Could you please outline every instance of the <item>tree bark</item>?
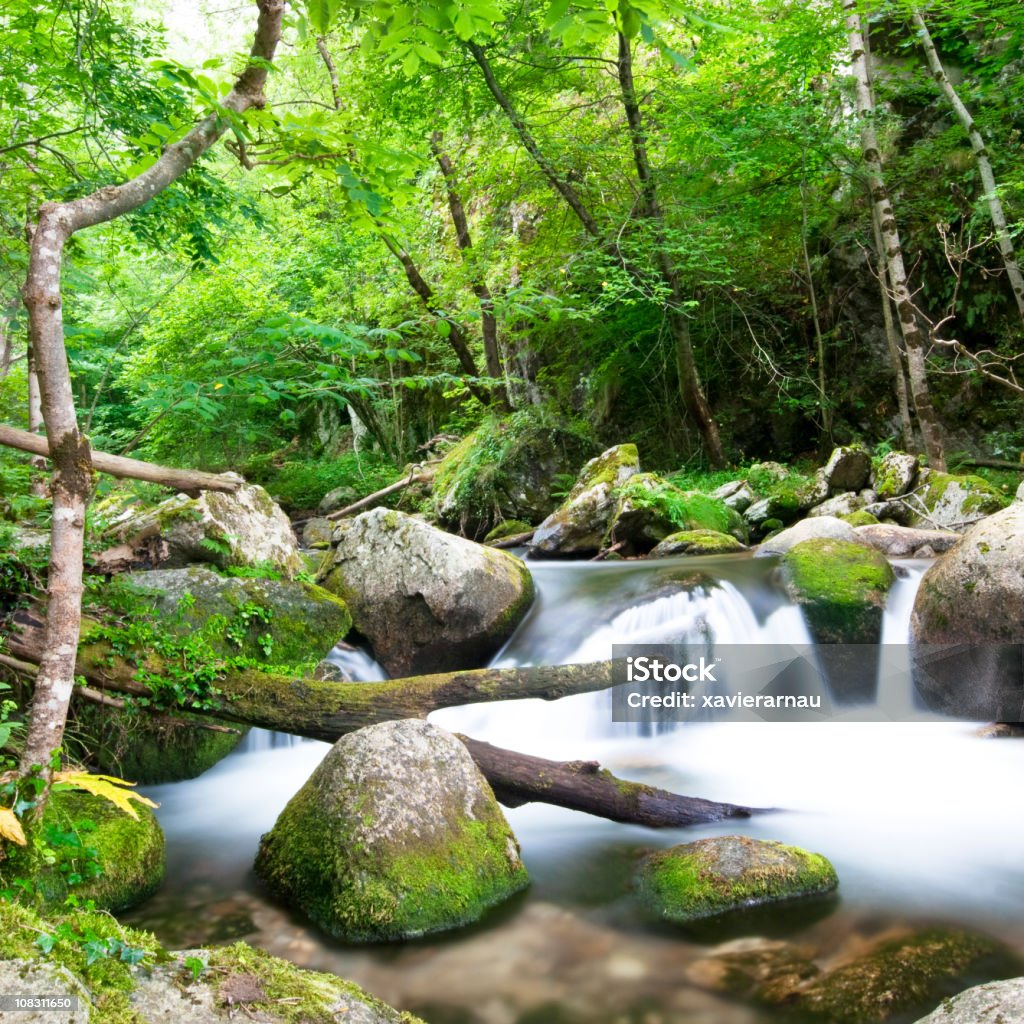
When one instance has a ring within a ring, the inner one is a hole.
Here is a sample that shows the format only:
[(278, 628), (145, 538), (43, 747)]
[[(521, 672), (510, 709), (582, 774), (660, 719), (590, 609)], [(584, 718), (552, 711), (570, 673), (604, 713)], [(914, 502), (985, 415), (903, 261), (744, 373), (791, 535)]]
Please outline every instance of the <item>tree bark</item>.
[[(101, 452), (91, 451), (92, 469), (119, 478), (136, 479), (151, 482), (179, 491), (196, 494), (201, 490), (211, 490), (231, 493), (237, 491), (244, 482), (243, 478), (234, 473), (216, 474), (199, 471), (169, 467)], [(35, 434), (5, 425), (0, 425), (0, 445), (50, 458), (50, 449), (48, 440)]]
[[(32, 436), (40, 437), (45, 435), (45, 426), (43, 420), (39, 378), (35, 368), (35, 362), (30, 344), (27, 352), (28, 366), (27, 382), (28, 404), (28, 419), (29, 431)], [(30, 490), (33, 495), (44, 498), (48, 496), (48, 488), (43, 476), (47, 471), (46, 459), (37, 451), (29, 462), (33, 472)]]
[[(51, 492), (53, 501), (46, 634), (20, 768), (25, 774), (39, 767), (47, 779), (52, 756), (60, 746), (73, 685), (75, 657), (80, 628), (85, 512), (92, 484), (92, 462), (89, 441), (79, 432), (66, 352), (63, 341), (61, 265), (65, 245), (75, 232), (110, 221), (142, 206), (187, 171), (229, 127), (229, 116), (213, 112), (197, 124), (184, 138), (168, 146), (152, 166), (124, 184), (105, 187), (71, 202), (42, 204), (31, 239), (28, 271), (23, 296), (29, 316), (29, 336), (40, 377), (43, 416), (49, 437), (53, 472)], [(257, 0), (259, 14), (251, 51), (252, 57), (221, 104), (227, 115), (236, 115), (264, 104), (263, 87), (280, 37), (284, 0)]]
[[(377, 683), (339, 683), (245, 671), (229, 673), (217, 683), (225, 702), (219, 707), (187, 711), (329, 742), (364, 726), (404, 718), (421, 718), (436, 709), (470, 703), (530, 697), (552, 700), (574, 693), (589, 692), (612, 686), (611, 662), (584, 665), (472, 670)], [(541, 801), (622, 822), (655, 827), (675, 827), (751, 815), (757, 809), (684, 796), (618, 778), (592, 762), (558, 762), (518, 753), (459, 736), (500, 800), (509, 806)], [(87, 635), (78, 659), (78, 669), (97, 689), (86, 700), (110, 690), (149, 697), (152, 692), (134, 679), (136, 667), (115, 656), (106, 643), (89, 644)], [(42, 647), (42, 625), (30, 612), (17, 615), (20, 631), (10, 638), (10, 649), (30, 663), (39, 659)], [(159, 671), (159, 662), (151, 656), (146, 665), (150, 671)], [(33, 666), (15, 662), (22, 673)]]
[(880, 147), (874, 126), (875, 106), (871, 91), (869, 58), (857, 0), (843, 0), (852, 71), (856, 84), (856, 108), (859, 119), (862, 156), (873, 207), (877, 217), (887, 264), (888, 276), (906, 350), (910, 389), (930, 466), (941, 471), (945, 469), (944, 449), (941, 425), (931, 399), (926, 370), (926, 339), (920, 325), (909, 287), (897, 222), (882, 170)]
[(979, 131), (969, 110), (960, 98), (942, 64), (928, 28), (920, 11), (914, 10), (912, 14), (913, 23), (917, 29), (930, 71), (933, 77), (950, 104), (969, 138), (977, 163), (984, 191), (984, 197), (995, 232), (996, 240), (1019, 313), (1024, 319), (1024, 276), (1017, 261), (1006, 217), (999, 195), (996, 181), (984, 138)]

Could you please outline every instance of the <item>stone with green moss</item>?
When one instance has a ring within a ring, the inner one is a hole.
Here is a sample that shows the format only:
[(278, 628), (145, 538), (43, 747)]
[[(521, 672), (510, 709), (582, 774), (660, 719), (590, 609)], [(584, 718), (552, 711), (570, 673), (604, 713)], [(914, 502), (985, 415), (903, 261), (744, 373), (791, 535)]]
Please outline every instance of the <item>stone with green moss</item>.
[(789, 595), (801, 608), (811, 634), (816, 642), (828, 644), (874, 644), (879, 642), (886, 596), (895, 578), (893, 569), (883, 555), (861, 543), (825, 538), (804, 540), (790, 549), (782, 558), (783, 578)]
[(487, 416), (478, 427), (445, 455), (433, 478), (433, 508), (440, 523), (473, 539), (483, 538), (497, 525), (508, 519), (525, 520), (531, 526), (548, 516), (559, 504), (557, 481), (575, 470), (598, 449), (586, 430), (544, 409), (531, 407), (503, 417)]
[(747, 908), (828, 893), (838, 886), (837, 876), (830, 862), (821, 855), (776, 842), (751, 839), (743, 836), (727, 836), (701, 840), (655, 853), (644, 859), (637, 872), (637, 886), (641, 899), (649, 909), (665, 920), (683, 924)]
[(28, 877), (46, 907), (59, 907), (70, 894), (81, 901), (92, 900), (99, 910), (119, 911), (135, 905), (152, 895), (161, 884), (164, 872), (164, 835), (152, 810), (136, 801), (131, 802), (138, 815), (138, 821), (104, 798), (80, 791), (57, 790), (52, 793), (46, 807), (40, 833), (54, 855), (28, 848), (11, 851), (8, 860), (0, 863), (0, 888), (11, 885), (14, 878)]
[(641, 470), (636, 445), (624, 444), (609, 449), (586, 464), (563, 503), (539, 525), (531, 542), (529, 553), (533, 558), (578, 557), (591, 555), (600, 550), (605, 540), (616, 505), (616, 492)]
[(862, 509), (858, 509), (850, 513), (842, 515), (838, 517), (852, 527), (856, 527), (879, 524), (879, 520), (872, 514)]
[(828, 497), (829, 488), (821, 473), (813, 478), (800, 474), (778, 463), (767, 462), (755, 464), (747, 471), (747, 481), (759, 497), (743, 513), (744, 519), (756, 536), (764, 537), (768, 533), (767, 522), (771, 520), (779, 520), (782, 525), (790, 523), (800, 515)]
[(500, 523), (488, 532), (484, 539), (484, 544), (490, 544), (507, 538), (529, 533), (532, 529), (532, 525), (524, 520), (518, 519), (512, 519)]
[(330, 545), (335, 523), (324, 517), (315, 517), (308, 520), (303, 527), (302, 534), (302, 543), (305, 548), (319, 550), (327, 549)]
[(894, 451), (888, 453), (879, 460), (873, 471), (872, 487), (881, 501), (887, 501), (903, 496), (912, 490), (917, 480), (920, 468), (917, 456), (902, 451)]
[(280, 900), (300, 910), (326, 932), (348, 941), (365, 942), (403, 939), (463, 926), (527, 885), (528, 876), (520, 858), (518, 845), (491, 791), (464, 746), (443, 730), (416, 719), (374, 725), (342, 738), (282, 812), (272, 830), (261, 839), (256, 871)]
[(981, 477), (973, 475), (953, 475), (929, 469), (921, 469), (910, 505), (912, 515), (907, 525), (938, 529), (951, 529), (962, 530), (985, 517), (999, 511), (1007, 505), (1007, 498)]
[(843, 491), (858, 491), (867, 485), (871, 471), (871, 460), (867, 449), (857, 444), (834, 448), (823, 469), (823, 476), (832, 492)]
[(353, 622), (347, 606), (338, 596), (314, 584), (289, 580), (223, 576), (200, 565), (179, 569), (165, 569), (133, 573), (129, 581), (143, 591), (142, 603), (148, 606), (164, 628), (175, 635), (186, 636), (201, 632), (215, 652), (222, 655), (240, 655), (279, 665), (299, 665), (322, 658), (349, 630)]
[(712, 530), (692, 530), (673, 533), (660, 542), (649, 554), (649, 558), (660, 558), (681, 555), (706, 555), (735, 553), (747, 550), (745, 545), (731, 535)]
[(321, 570), (323, 586), (346, 601), (357, 629), (371, 644), (374, 655), (392, 678), (481, 666), (503, 645), (530, 607), (534, 595), (533, 580), (523, 561), (505, 552), (454, 536), (398, 511), (376, 509), (341, 523), (335, 533), (336, 548)]

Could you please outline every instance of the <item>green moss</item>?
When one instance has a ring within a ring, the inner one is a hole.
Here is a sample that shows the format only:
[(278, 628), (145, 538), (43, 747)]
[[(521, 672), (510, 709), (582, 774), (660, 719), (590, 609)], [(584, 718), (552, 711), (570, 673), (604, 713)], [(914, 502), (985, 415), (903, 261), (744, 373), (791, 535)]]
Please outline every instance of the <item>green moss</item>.
[[(981, 477), (974, 475), (955, 475), (929, 470), (915, 492), (930, 514), (943, 510), (943, 506), (959, 501), (959, 506), (966, 518), (971, 519), (984, 517), (1000, 510), (1009, 503), (1008, 497), (1002, 494)], [(962, 492), (962, 496), (955, 493)]]
[(677, 532), (669, 535), (658, 545), (652, 553), (655, 557), (681, 553), (692, 555), (706, 555), (732, 553), (744, 550), (744, 545), (733, 536), (712, 530), (691, 530)]
[(484, 538), (484, 543), (487, 544), (507, 538), (529, 532), (533, 528), (531, 524), (523, 520), (515, 519), (505, 521), (492, 528)]
[(879, 520), (873, 515), (861, 509), (859, 509), (853, 512), (838, 517), (853, 527), (878, 524)]
[(741, 516), (721, 501), (696, 491), (683, 491), (651, 474), (636, 474), (617, 490), (620, 512), (627, 507), (647, 511), (658, 521), (653, 532), (662, 534), (655, 539), (660, 540), (668, 534), (680, 531), (711, 531), (732, 536), (742, 541), (747, 539), (746, 526)]
[(875, 643), (879, 639), (885, 597), (895, 578), (892, 568), (879, 552), (852, 542), (822, 538), (815, 538), (797, 544), (784, 555), (782, 561), (783, 576), (791, 596), (801, 605), (809, 628), (818, 643)]
[(642, 900), (661, 917), (680, 923), (702, 919), (738, 909), (828, 892), (839, 884), (834, 869), (824, 856), (779, 843), (760, 843), (786, 858), (778, 863), (763, 863), (742, 871), (725, 873), (721, 870), (715, 852), (699, 842), (660, 852), (647, 858), (639, 873), (639, 890)]
[(616, 484), (621, 470), (630, 466), (639, 471), (639, 457), (636, 444), (622, 444), (609, 449), (586, 466), (573, 489), (577, 494), (602, 484), (612, 486)]

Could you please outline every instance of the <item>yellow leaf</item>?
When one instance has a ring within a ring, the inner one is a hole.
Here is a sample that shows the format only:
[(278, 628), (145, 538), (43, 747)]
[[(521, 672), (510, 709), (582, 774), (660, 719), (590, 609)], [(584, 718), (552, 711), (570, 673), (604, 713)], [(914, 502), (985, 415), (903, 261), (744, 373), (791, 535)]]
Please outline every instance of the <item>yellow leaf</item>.
[(20, 822), (11, 809), (4, 808), (0, 808), (0, 836), (17, 844), (22, 846), (26, 845), (26, 839)]
[(79, 772), (64, 771), (54, 774), (54, 782), (66, 783), (76, 788), (84, 790), (94, 795), (107, 799), (134, 819), (139, 820), (138, 812), (131, 805), (131, 800), (153, 808), (160, 806), (146, 797), (131, 791), (130, 787), (136, 784), (115, 777)]

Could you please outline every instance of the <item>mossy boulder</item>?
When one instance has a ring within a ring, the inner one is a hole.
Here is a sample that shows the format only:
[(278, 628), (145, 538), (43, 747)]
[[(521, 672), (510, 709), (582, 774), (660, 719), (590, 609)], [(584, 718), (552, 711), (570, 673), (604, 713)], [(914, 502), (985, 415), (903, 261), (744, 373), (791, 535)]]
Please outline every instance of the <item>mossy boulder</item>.
[(682, 531), (712, 531), (732, 536), (742, 543), (747, 537), (747, 528), (740, 514), (719, 500), (697, 491), (685, 491), (651, 473), (635, 474), (615, 492), (617, 501), (604, 546), (620, 544), (635, 553), (646, 553), (670, 535)]
[(226, 577), (199, 565), (180, 569), (164, 569), (133, 573), (130, 581), (149, 595), (143, 598), (166, 630), (182, 637), (201, 631), (213, 650), (223, 655), (243, 655), (276, 664), (302, 664), (320, 658), (351, 629), (352, 617), (343, 599), (321, 587), (306, 582), (243, 577)]
[(152, 508), (129, 511), (112, 519), (104, 532), (104, 538), (118, 544), (117, 552), (108, 553), (107, 561), (116, 562), (115, 556), (139, 565), (173, 568), (195, 563), (209, 563), (222, 568), (268, 566), (290, 577), (304, 568), (288, 517), (264, 489), (256, 485), (244, 485), (232, 493), (202, 491), (197, 499), (180, 494)]
[(895, 578), (892, 567), (880, 553), (860, 543), (826, 538), (804, 540), (791, 548), (782, 558), (783, 579), (790, 597), (801, 607), (811, 634), (816, 642), (826, 644), (874, 644), (879, 642), (886, 596)]
[(672, 533), (656, 545), (649, 555), (650, 558), (660, 558), (681, 555), (707, 555), (733, 553), (745, 551), (747, 547), (731, 535), (712, 530), (691, 530)]
[(943, 1001), (939, 1007), (926, 1017), (919, 1020), (916, 1024), (1011, 1024), (1016, 1021), (1024, 1021), (1024, 978), (1014, 978), (976, 986)]
[(841, 519), (852, 527), (856, 527), (870, 525), (876, 525), (879, 521), (876, 516), (862, 508), (840, 516)]
[[(81, 901), (93, 900), (98, 910), (119, 911), (142, 902), (159, 888), (164, 876), (164, 834), (151, 809), (133, 800), (138, 816), (136, 820), (104, 798), (80, 791), (52, 792), (44, 813), (43, 831), (52, 830), (66, 837), (58, 847), (65, 855), (66, 872), (31, 853), (18, 851), (9, 862), (0, 864), (0, 880), (9, 885), (14, 877), (30, 877), (47, 907), (58, 907), (72, 894)], [(81, 880), (71, 884), (71, 876), (78, 876)]]
[(860, 445), (850, 445), (834, 448), (823, 469), (823, 476), (832, 492), (845, 491), (858, 491), (867, 485), (871, 470), (871, 459), (866, 449)]
[(617, 503), (616, 492), (632, 477), (641, 471), (636, 445), (624, 444), (609, 449), (586, 464), (564, 502), (537, 527), (529, 551), (530, 557), (579, 557), (594, 554), (602, 548)]
[(838, 518), (852, 514), (870, 504), (872, 500), (870, 492), (863, 494), (843, 492), (820, 503), (809, 510), (808, 517), (819, 517), (826, 516)]
[(519, 519), (534, 525), (553, 512), (560, 502), (552, 493), (559, 478), (576, 472), (577, 468), (597, 450), (597, 445), (579, 428), (532, 408), (501, 418), (487, 416), (479, 427), (448, 452), (436, 470), (433, 483), (433, 508), (439, 522), (473, 539), (480, 539), (504, 520)]
[(528, 533), (532, 530), (532, 525), (524, 520), (513, 519), (500, 523), (488, 532), (484, 539), (484, 544), (489, 544), (512, 537)]
[(963, 530), (984, 517), (999, 511), (1007, 504), (1007, 499), (983, 478), (973, 475), (954, 475), (922, 468), (910, 502), (911, 514), (907, 525), (935, 529)]
[(280, 899), (301, 911), (328, 933), (347, 941), (364, 942), (395, 940), (456, 928), (478, 919), (484, 912), (526, 886), (529, 879), (520, 858), (518, 845), (491, 791), (463, 744), (446, 732), (416, 719), (374, 725), (342, 738), (283, 811), (271, 831), (262, 837), (255, 870)]
[(838, 880), (832, 865), (824, 856), (776, 842), (751, 839), (743, 836), (728, 836), (701, 840), (654, 853), (643, 860), (637, 872), (637, 886), (641, 901), (662, 919), (683, 924), (730, 912), (788, 900), (824, 894), (837, 888)]
[(307, 521), (303, 527), (302, 534), (302, 543), (305, 548), (314, 549), (324, 549), (329, 548), (334, 529), (334, 522), (324, 517), (314, 517)]
[(747, 481), (758, 497), (743, 513), (744, 519), (756, 535), (763, 536), (768, 532), (767, 523), (771, 520), (778, 520), (784, 525), (790, 523), (800, 515), (828, 497), (829, 489), (822, 477), (812, 478), (796, 473), (777, 463), (768, 462), (755, 464), (748, 471)]
[(872, 477), (872, 487), (880, 500), (887, 501), (903, 496), (913, 489), (918, 477), (920, 466), (916, 455), (894, 450), (886, 454), (875, 467)]
[(347, 603), (357, 629), (370, 642), (375, 657), (392, 677), (476, 667), (485, 664), (506, 641), (530, 607), (534, 594), (532, 577), (522, 561), (509, 554), (449, 534), (398, 511), (376, 509), (340, 523), (334, 534), (335, 549), (320, 569), (322, 585)]
[(792, 526), (782, 530), (765, 539), (759, 546), (755, 554), (759, 557), (784, 554), (797, 545), (809, 540), (818, 539), (840, 540), (851, 543), (857, 543), (856, 534), (853, 527), (838, 518), (828, 516), (803, 519)]

